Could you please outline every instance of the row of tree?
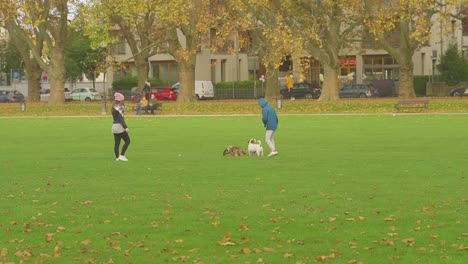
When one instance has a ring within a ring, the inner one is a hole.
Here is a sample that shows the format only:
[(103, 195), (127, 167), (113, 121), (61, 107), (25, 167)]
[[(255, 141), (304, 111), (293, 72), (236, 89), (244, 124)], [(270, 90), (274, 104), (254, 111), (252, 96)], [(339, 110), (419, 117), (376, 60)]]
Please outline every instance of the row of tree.
[[(79, 58), (87, 57), (90, 62), (86, 71), (90, 73), (106, 71), (110, 66), (118, 66), (113, 53), (112, 44), (124, 41), (129, 45), (138, 75), (139, 86), (142, 90), (149, 73), (149, 58), (155, 54), (163, 53), (172, 55), (178, 64), (178, 77), (181, 84), (178, 100), (183, 102), (194, 100), (194, 88), (196, 56), (202, 47), (209, 47), (213, 52), (222, 47), (234, 54), (250, 41), (254, 53), (259, 56), (266, 69), (266, 97), (278, 97), (278, 69), (288, 54), (297, 59), (306, 53), (318, 58), (324, 69), (324, 82), (321, 100), (338, 100), (340, 55), (351, 49), (359, 48), (364, 36), (370, 36), (400, 64), (400, 97), (414, 97), (412, 59), (414, 52), (430, 39), (435, 13), (441, 21), (448, 21), (448, 16), (459, 17), (467, 12), (468, 0), (361, 0), (357, 1), (341, 0), (134, 0), (90, 0), (86, 1), (70, 0), (0, 0), (0, 22), (9, 32), (12, 41), (21, 55), (29, 81), (29, 96), (34, 100), (39, 100), (38, 87), (42, 71), (47, 71), (51, 85), (49, 104), (63, 104), (67, 60), (80, 62)], [(67, 53), (67, 49), (76, 38), (77, 33), (94, 48), (74, 54)], [(399, 43), (393, 43), (389, 35), (399, 33)]]

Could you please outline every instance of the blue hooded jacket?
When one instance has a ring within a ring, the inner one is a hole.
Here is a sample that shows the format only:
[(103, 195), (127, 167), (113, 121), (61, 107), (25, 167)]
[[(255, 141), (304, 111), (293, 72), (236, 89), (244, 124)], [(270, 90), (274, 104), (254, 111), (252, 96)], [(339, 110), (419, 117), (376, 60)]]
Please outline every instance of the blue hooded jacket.
[(262, 121), (267, 130), (276, 130), (278, 125), (278, 118), (274, 109), (264, 98), (260, 98), (258, 101), (258, 105), (262, 107)]

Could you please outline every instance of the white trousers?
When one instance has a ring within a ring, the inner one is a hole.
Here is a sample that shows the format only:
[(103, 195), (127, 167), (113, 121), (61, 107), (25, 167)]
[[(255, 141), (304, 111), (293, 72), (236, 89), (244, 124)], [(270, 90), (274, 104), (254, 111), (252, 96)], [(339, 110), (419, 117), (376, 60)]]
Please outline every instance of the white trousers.
[(276, 151), (275, 143), (274, 138), (275, 130), (266, 130), (265, 141), (266, 143), (269, 147), (271, 151)]

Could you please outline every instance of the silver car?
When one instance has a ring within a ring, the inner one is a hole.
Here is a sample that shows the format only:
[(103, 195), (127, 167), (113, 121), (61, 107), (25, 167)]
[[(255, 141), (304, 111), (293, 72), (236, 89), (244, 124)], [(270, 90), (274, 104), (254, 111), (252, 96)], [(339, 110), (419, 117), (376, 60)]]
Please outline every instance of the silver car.
[[(46, 88), (48, 89), (41, 89), (40, 92), (40, 101), (45, 102), (47, 102), (50, 96), (50, 89)], [(65, 88), (65, 92), (64, 90), (65, 96), (65, 101), (70, 101), (72, 100), (70, 90), (69, 92), (68, 88)]]
[(25, 98), (23, 94), (17, 90), (8, 90), (4, 91), (0, 91), (0, 102), (20, 102), (24, 100)]
[(82, 87), (80, 88), (76, 88), (71, 92), (71, 96), (72, 100), (77, 101), (86, 101), (86, 102), (102, 100), (102, 96), (93, 88), (86, 87)]

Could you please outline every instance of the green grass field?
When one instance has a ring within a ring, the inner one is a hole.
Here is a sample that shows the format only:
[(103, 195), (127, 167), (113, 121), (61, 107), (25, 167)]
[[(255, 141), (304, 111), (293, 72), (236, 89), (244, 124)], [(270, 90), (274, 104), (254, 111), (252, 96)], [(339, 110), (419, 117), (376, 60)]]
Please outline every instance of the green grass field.
[(247, 116), (176, 117), (127, 117), (132, 142), (127, 153), (130, 162), (116, 162), (113, 153), (113, 138), (111, 132), (111, 117), (15, 118), (0, 118), (0, 135), (2, 139), (0, 157), (0, 263), (280, 263), (346, 263), (350, 264), (399, 263), (467, 263), (468, 233), (467, 147), (468, 115), (399, 115), (394, 117), (387, 115), (312, 115), (306, 116), (280, 115), (280, 126), (276, 138), (279, 155), (274, 157), (224, 157), (221, 152), (230, 144), (246, 147), (248, 138), (255, 137), (264, 141), (264, 131), (259, 115)]

